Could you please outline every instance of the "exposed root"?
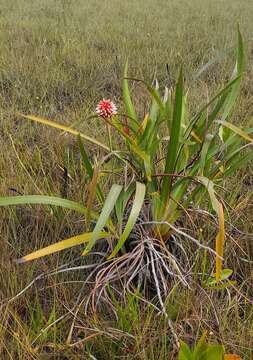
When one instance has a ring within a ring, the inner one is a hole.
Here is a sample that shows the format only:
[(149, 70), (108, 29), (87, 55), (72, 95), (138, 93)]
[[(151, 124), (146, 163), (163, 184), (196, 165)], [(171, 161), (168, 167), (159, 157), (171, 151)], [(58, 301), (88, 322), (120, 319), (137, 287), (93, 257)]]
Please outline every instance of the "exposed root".
[[(40, 336), (52, 326), (67, 316), (73, 317), (66, 343), (70, 345), (72, 341), (72, 337), (79, 311), (84, 308), (86, 315), (91, 310), (95, 313), (102, 304), (114, 314), (117, 319), (117, 310), (115, 306), (115, 299), (126, 301), (126, 294), (130, 293), (152, 306), (158, 313), (166, 317), (170, 331), (174, 339), (174, 344), (178, 349), (179, 343), (176, 333), (166, 311), (165, 301), (175, 283), (190, 288), (192, 269), (194, 262), (189, 249), (192, 251), (192, 245), (208, 251), (215, 256), (215, 251), (197, 240), (177, 226), (162, 222), (147, 221), (143, 213), (125, 245), (125, 251), (112, 259), (108, 259), (112, 247), (104, 241), (100, 250), (89, 254), (88, 264), (75, 265), (76, 260), (50, 272), (42, 274), (37, 277), (14, 297), (7, 302), (12, 302), (22, 295), (38, 281), (62, 273), (68, 273), (74, 271), (85, 271), (87, 274), (74, 305), (71, 309), (67, 309), (67, 313), (56, 320), (40, 332), (33, 342), (34, 344)], [(158, 224), (168, 224), (173, 231), (167, 243), (160, 239), (154, 237), (152, 229)], [(91, 288), (91, 292), (87, 295), (87, 285)], [(192, 243), (188, 248), (187, 243)]]
[[(86, 310), (90, 303), (94, 312), (102, 300), (110, 304), (108, 289), (111, 291), (112, 285), (116, 289), (120, 289), (119, 294), (124, 297), (125, 292), (131, 292), (136, 288), (147, 299), (157, 297), (160, 307), (160, 311), (165, 312), (164, 300), (167, 296), (171, 287), (172, 281), (178, 281), (185, 286), (190, 287), (188, 278), (190, 269), (190, 263), (186, 252), (181, 244), (177, 244), (176, 240), (172, 238), (173, 243), (175, 242), (177, 250), (177, 257), (173, 254), (162, 240), (157, 239), (150, 237), (148, 229), (144, 223), (140, 223), (135, 226), (134, 233), (131, 234), (131, 241), (128, 245), (129, 251), (111, 260), (106, 260), (101, 268), (98, 269), (94, 280), (94, 286), (92, 291), (86, 304)], [(113, 310), (113, 303), (111, 307)]]

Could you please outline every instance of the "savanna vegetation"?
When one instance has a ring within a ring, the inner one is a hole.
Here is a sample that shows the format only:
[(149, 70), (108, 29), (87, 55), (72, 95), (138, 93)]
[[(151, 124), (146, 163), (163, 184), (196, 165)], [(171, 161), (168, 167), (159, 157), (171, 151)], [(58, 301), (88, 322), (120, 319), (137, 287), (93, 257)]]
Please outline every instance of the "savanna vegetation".
[[(137, 1), (25, 0), (0, 0), (0, 108), (1, 114), (0, 131), (0, 228), (1, 238), (0, 295), (1, 305), (0, 328), (0, 359), (180, 359), (253, 359), (252, 263), (253, 177), (252, 63), (253, 3), (246, 0)], [(116, 107), (104, 113), (97, 105), (102, 98), (112, 100)]]

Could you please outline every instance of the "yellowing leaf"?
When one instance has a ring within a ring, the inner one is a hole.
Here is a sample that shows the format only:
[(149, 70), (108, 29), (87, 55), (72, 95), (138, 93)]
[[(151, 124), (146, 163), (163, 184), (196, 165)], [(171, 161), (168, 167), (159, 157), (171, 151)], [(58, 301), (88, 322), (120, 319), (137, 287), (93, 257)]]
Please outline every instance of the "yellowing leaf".
[(221, 257), (216, 256), (216, 280), (219, 281), (221, 276), (222, 265), (222, 261), (224, 249), (225, 230), (224, 225), (224, 214), (223, 207), (221, 203), (219, 203), (218, 217), (219, 221), (219, 231), (216, 237), (216, 250), (217, 254)]
[(218, 120), (216, 122), (221, 125), (228, 128), (238, 135), (245, 139), (246, 140), (250, 142), (253, 142), (253, 138), (252, 138), (245, 132), (241, 129), (234, 125), (226, 121)]
[[(196, 141), (197, 142), (201, 144), (202, 142), (202, 141), (193, 130), (192, 130), (190, 134), (191, 134), (191, 135)], [(187, 128), (185, 124), (180, 125), (182, 126), (182, 128), (186, 129)]]
[(106, 151), (110, 151), (110, 149), (105, 145), (95, 139), (84, 134), (79, 132), (80, 131), (75, 130), (68, 126), (63, 125), (56, 122), (36, 116), (30, 115), (18, 114), (21, 116), (32, 121), (40, 123), (46, 125), (62, 130), (62, 131), (70, 133), (74, 135), (79, 136), (84, 139), (106, 150)]
[(149, 114), (147, 113), (144, 118), (138, 130), (138, 133), (141, 133), (139, 134), (143, 133), (143, 132), (145, 129), (146, 128), (149, 117)]
[(218, 233), (216, 237), (216, 254), (217, 252), (216, 260), (216, 279), (217, 283), (221, 279), (222, 261), (224, 249), (225, 234), (224, 215), (223, 207), (222, 205), (218, 200), (215, 194), (213, 182), (209, 179), (203, 176), (199, 176), (198, 179), (206, 188), (209, 194), (212, 206), (218, 217), (219, 225), (219, 229)]
[[(31, 253), (17, 260), (15, 262), (22, 263), (36, 259), (56, 252), (75, 246), (79, 245), (90, 240), (93, 233), (91, 231), (90, 233), (86, 233), (79, 235), (63, 240)], [(103, 238), (108, 234), (105, 232), (100, 232), (96, 239), (100, 239)]]

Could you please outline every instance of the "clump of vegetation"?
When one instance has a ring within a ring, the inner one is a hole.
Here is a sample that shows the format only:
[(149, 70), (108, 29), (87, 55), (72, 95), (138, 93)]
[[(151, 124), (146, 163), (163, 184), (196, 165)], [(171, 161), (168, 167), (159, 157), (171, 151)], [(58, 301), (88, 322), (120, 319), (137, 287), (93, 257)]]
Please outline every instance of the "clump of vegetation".
[[(106, 248), (103, 253), (104, 261), (96, 277), (96, 290), (101, 287), (105, 291), (107, 285), (121, 279), (129, 290), (134, 283), (144, 288), (147, 280), (154, 285), (161, 305), (163, 306), (162, 294), (168, 295), (168, 277), (176, 278), (189, 287), (187, 276), (191, 268), (184, 268), (189, 256), (182, 242), (190, 241), (216, 255), (216, 282), (221, 281), (223, 252), (225, 232), (224, 227), (224, 213), (222, 201), (216, 194), (215, 186), (222, 186), (224, 179), (232, 175), (252, 158), (252, 152), (247, 152), (252, 142), (251, 129), (242, 130), (228, 121), (239, 93), (240, 85), (243, 69), (243, 42), (238, 29), (238, 39), (236, 64), (230, 81), (211, 100), (192, 115), (188, 112), (187, 93), (184, 88), (183, 73), (181, 68), (175, 89), (166, 88), (162, 97), (156, 80), (153, 87), (142, 80), (128, 78), (126, 64), (123, 83), (123, 97), (125, 110), (118, 114), (115, 104), (109, 100), (102, 100), (97, 107), (97, 115), (105, 123), (107, 130), (107, 142), (103, 143), (76, 130), (35, 116), (26, 115), (25, 118), (54, 127), (77, 136), (83, 163), (90, 179), (89, 190), (86, 204), (76, 203), (72, 201), (48, 196), (18, 196), (1, 199), (0, 205), (30, 204), (37, 203), (63, 206), (85, 214), (85, 225), (87, 232), (44, 248), (22, 258), (17, 262), (25, 262), (76, 245), (87, 242), (83, 255), (89, 254), (96, 243), (102, 239), (107, 239)], [(206, 206), (210, 204), (218, 219), (218, 228), (215, 251), (188, 234), (183, 223), (183, 216), (204, 203), (203, 198), (207, 192), (210, 200), (206, 199)], [(151, 98), (150, 108), (145, 114), (144, 118), (141, 122), (132, 101), (128, 84), (129, 80), (143, 83)], [(105, 151), (106, 155), (92, 164), (81, 139), (91, 142)], [(121, 184), (113, 184), (108, 195), (100, 183), (102, 176), (108, 178), (105, 183), (112, 183), (118, 174), (121, 179)], [(95, 200), (99, 204), (101, 211), (94, 210)], [(180, 252), (179, 257), (173, 253), (176, 246)], [(96, 226), (91, 232), (93, 222)]]
[[(239, 93), (244, 66), (243, 44), (240, 32), (238, 31), (237, 57), (235, 67), (230, 80), (211, 100), (192, 113), (187, 94), (192, 89), (186, 89), (181, 68), (175, 88), (165, 88), (161, 92), (157, 80), (151, 85), (142, 80), (129, 77), (127, 64), (125, 68), (123, 83), (123, 104), (116, 104), (109, 100), (104, 100), (99, 103), (96, 112), (90, 119), (97, 117), (104, 123), (107, 135), (104, 143), (82, 133), (77, 129), (32, 115), (22, 115), (27, 119), (44, 124), (74, 135), (77, 140), (83, 164), (89, 182), (87, 186), (87, 197), (84, 203), (57, 197), (40, 195), (6, 197), (0, 199), (0, 206), (27, 204), (43, 204), (71, 209), (83, 214), (85, 222), (85, 232), (36, 251), (19, 259), (18, 263), (30, 261), (77, 245), (87, 243), (81, 255), (89, 257), (89, 264), (91, 271), (89, 278), (94, 284), (90, 299), (94, 310), (102, 299), (114, 309), (112, 290), (120, 297), (137, 290), (144, 301), (150, 301), (150, 296), (159, 299), (153, 305), (166, 314), (165, 300), (169, 293), (173, 282), (178, 281), (187, 287), (191, 287), (194, 262), (194, 251), (197, 247), (209, 253), (209, 268), (205, 267), (201, 279), (206, 286), (224, 286), (220, 283), (231, 275), (231, 270), (222, 268), (225, 234), (224, 203), (222, 197), (216, 192), (216, 188), (221, 188), (225, 180), (252, 159), (252, 129), (242, 129), (228, 121)], [(193, 220), (194, 214), (201, 214), (205, 206), (208, 218), (216, 220), (215, 246), (200, 242), (188, 225)], [(141, 83), (150, 97), (150, 107), (142, 114), (136, 110), (129, 87), (129, 81)], [(82, 141), (90, 142), (101, 150), (101, 157), (93, 160)], [(215, 272), (210, 276), (213, 269), (212, 257), (216, 258)]]

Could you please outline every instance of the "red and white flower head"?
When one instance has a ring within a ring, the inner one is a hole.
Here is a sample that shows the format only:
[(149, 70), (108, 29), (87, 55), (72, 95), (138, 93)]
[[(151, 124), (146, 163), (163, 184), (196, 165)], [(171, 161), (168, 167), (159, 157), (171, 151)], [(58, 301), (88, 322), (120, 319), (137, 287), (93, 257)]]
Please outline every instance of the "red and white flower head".
[(117, 109), (115, 104), (109, 99), (102, 99), (98, 104), (96, 108), (96, 113), (100, 116), (105, 119), (109, 118), (116, 114), (117, 114)]

